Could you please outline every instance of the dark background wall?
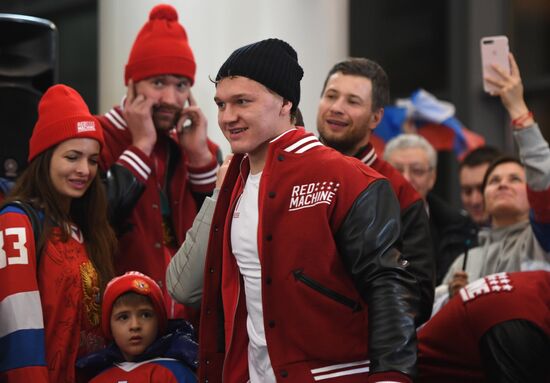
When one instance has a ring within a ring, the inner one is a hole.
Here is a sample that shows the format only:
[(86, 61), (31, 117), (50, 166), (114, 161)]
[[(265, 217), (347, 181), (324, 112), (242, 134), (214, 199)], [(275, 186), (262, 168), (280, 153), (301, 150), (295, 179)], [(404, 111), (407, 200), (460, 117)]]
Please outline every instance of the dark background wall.
[(52, 21), (57, 27), (59, 40), (58, 49), (58, 78), (60, 83), (66, 84), (78, 89), (92, 111), (97, 113), (98, 97), (97, 85), (98, 81), (97, 65), (98, 61), (98, 41), (97, 0), (1, 0), (0, 5), (0, 13), (8, 13), (21, 14), (43, 18)]
[[(395, 0), (388, 1), (368, 0), (350, 0), (350, 55), (368, 57), (380, 63), (386, 70), (390, 79), (392, 99), (410, 96), (415, 89), (423, 88), (432, 93), (438, 98), (452, 102), (456, 108), (456, 116), (466, 127), (485, 136), (488, 144), (494, 145), (509, 152), (514, 151), (513, 143), (505, 112), (499, 100), (484, 93), (482, 87), (479, 41), (482, 36), (507, 34), (513, 52), (519, 65), (524, 83), (526, 101), (540, 125), (546, 138), (550, 140), (550, 2), (546, 0), (423, 0), (419, 1)], [(441, 165), (438, 170), (438, 180), (435, 191), (454, 204), (459, 205), (459, 195), (456, 159), (449, 155), (440, 155)]]

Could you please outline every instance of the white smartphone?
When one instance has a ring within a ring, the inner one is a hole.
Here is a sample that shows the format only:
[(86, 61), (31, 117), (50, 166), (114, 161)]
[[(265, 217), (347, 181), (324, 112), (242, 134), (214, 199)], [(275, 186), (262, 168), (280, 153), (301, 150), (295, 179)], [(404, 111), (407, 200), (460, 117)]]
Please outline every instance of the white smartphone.
[(502, 68), (510, 74), (509, 53), (508, 37), (502, 35), (500, 36), (494, 36), (482, 37), (480, 41), (481, 58), (482, 64), (483, 87), (485, 92), (490, 93), (497, 89), (483, 78), (487, 77), (494, 77), (498, 75), (490, 65), (495, 64)]

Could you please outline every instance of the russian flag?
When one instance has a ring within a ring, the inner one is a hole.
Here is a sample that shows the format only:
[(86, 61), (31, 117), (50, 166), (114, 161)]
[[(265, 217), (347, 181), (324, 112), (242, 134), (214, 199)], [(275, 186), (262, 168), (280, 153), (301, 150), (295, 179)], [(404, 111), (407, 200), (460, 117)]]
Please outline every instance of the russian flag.
[(420, 89), (413, 93), (410, 99), (398, 99), (395, 106), (385, 106), (383, 119), (375, 130), (373, 136), (373, 143), (378, 152), (383, 151), (383, 144), (402, 133), (417, 133), (427, 139), (437, 151), (453, 151), (459, 159), (472, 150), (485, 144), (484, 137), (469, 130), (455, 117), (455, 106), (448, 102), (439, 100), (427, 91)]

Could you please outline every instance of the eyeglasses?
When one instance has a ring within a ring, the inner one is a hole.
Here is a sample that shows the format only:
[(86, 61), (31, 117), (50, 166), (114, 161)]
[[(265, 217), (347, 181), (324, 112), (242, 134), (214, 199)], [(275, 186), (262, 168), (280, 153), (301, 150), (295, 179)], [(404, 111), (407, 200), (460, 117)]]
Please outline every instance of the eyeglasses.
[(408, 173), (409, 174), (414, 177), (423, 177), (433, 169), (431, 166), (425, 167), (421, 165), (417, 165), (413, 164), (414, 165), (397, 165), (393, 167), (400, 172), (402, 174)]

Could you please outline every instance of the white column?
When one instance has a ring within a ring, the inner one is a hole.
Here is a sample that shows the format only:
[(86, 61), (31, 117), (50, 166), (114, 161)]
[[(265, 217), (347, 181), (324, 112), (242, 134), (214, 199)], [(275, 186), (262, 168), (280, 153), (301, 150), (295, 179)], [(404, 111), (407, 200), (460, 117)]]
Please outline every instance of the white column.
[[(280, 38), (291, 44), (296, 50), (305, 74), (301, 84), (301, 96), (300, 107), (308, 130), (316, 133), (316, 112), (322, 86), (327, 72), (333, 64), (346, 58), (348, 53), (348, 0), (163, 0), (178, 9), (179, 19), (186, 29), (197, 63), (197, 73), (193, 93), (209, 121), (209, 135), (222, 149), (224, 154), (229, 153), (229, 146), (218, 127), (216, 106), (213, 101), (215, 89), (208, 77), (214, 78), (220, 66), (233, 50), (246, 44), (270, 37)], [(150, 9), (160, 2), (148, 0), (99, 0), (99, 112), (104, 113), (120, 101), (125, 92), (123, 74), (131, 46), (141, 26), (146, 22)]]

